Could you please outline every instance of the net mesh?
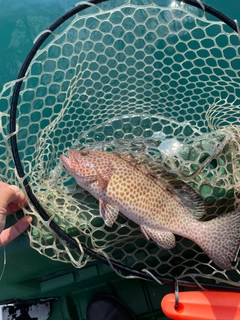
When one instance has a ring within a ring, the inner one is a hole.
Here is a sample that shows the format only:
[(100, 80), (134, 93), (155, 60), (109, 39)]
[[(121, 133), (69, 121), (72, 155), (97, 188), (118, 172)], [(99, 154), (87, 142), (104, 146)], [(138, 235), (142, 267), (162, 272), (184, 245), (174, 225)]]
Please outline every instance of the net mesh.
[[(51, 218), (45, 223), (31, 203), (24, 211), (34, 217), (29, 233), (30, 246), (51, 259), (72, 263), (76, 267), (83, 267), (91, 259), (80, 250), (82, 244), (107, 258), (137, 270), (147, 269), (155, 275), (173, 276), (179, 279), (228, 284), (238, 286), (240, 267), (238, 258), (235, 269), (227, 272), (217, 268), (199, 248), (195, 243), (178, 236), (176, 247), (170, 250), (162, 249), (144, 238), (138, 226), (120, 215), (112, 228), (106, 227), (99, 215), (98, 202), (88, 193), (80, 188), (63, 168), (59, 158), (69, 147), (102, 149), (122, 153), (127, 153), (150, 170), (152, 165), (159, 164), (176, 177), (192, 185), (202, 196), (206, 204), (206, 219), (237, 209), (239, 205), (240, 171), (239, 111), (240, 97), (240, 51), (238, 35), (222, 22), (193, 7), (178, 4), (162, 6), (159, 1), (123, 1), (118, 0), (92, 5), (66, 21), (51, 34), (34, 57), (23, 81), (18, 101), (16, 134), (19, 152), (26, 176), (38, 200)], [(9, 109), (14, 82), (5, 86), (0, 98), (1, 121), (0, 140), (0, 178), (8, 183), (23, 184), (16, 172), (10, 150), (9, 135)], [(52, 219), (79, 243), (79, 249), (69, 246), (48, 227)]]

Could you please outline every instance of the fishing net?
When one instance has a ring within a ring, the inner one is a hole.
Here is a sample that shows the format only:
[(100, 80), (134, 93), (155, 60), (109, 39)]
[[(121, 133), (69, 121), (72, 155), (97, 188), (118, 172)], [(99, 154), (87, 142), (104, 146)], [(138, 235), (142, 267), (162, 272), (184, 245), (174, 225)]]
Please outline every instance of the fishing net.
[(175, 177), (190, 184), (204, 199), (206, 206), (206, 220), (237, 209), (239, 205), (240, 173), (240, 68), (239, 25), (222, 14), (198, 1), (188, 1), (191, 5), (176, 2), (158, 1), (111, 0), (80, 3), (40, 34), (24, 63), (17, 81), (6, 84), (0, 98), (1, 122), (0, 129), (0, 178), (4, 181), (25, 187), (30, 205), (23, 210), (34, 217), (29, 233), (30, 246), (51, 259), (71, 263), (76, 267), (82, 267), (93, 257), (106, 261), (114, 267), (144, 277), (146, 270), (161, 279), (176, 278), (181, 281), (215, 285), (239, 286), (240, 266), (239, 257), (232, 271), (225, 271), (215, 266), (196, 244), (184, 238), (177, 237), (176, 247), (170, 250), (163, 249), (145, 238), (137, 225), (120, 215), (112, 228), (106, 226), (99, 214), (98, 202), (87, 192), (80, 188), (62, 166), (59, 157), (70, 148), (84, 149), (89, 148), (125, 153), (150, 170), (158, 164)]

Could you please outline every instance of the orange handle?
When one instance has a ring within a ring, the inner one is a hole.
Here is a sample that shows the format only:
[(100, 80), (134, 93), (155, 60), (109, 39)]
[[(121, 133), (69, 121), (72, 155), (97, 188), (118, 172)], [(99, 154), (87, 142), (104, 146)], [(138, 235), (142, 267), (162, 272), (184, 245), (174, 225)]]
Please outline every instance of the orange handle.
[(240, 320), (240, 294), (231, 292), (199, 291), (194, 291), (190, 292), (179, 292), (179, 307), (175, 311), (175, 294), (169, 294), (164, 297), (161, 303), (162, 309), (166, 316), (174, 320)]

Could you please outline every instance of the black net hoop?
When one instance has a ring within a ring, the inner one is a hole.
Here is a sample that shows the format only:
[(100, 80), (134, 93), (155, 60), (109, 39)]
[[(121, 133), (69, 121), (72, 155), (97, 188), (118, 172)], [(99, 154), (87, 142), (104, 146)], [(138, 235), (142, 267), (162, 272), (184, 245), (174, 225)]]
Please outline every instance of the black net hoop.
[[(18, 175), (22, 182), (28, 196), (31, 202), (45, 222), (50, 221), (49, 224), (50, 228), (60, 237), (66, 241), (71, 246), (78, 248), (79, 244), (69, 235), (60, 228), (55, 222), (50, 220), (50, 217), (34, 194), (30, 185), (31, 181), (26, 177), (25, 170), (20, 158), (17, 137), (15, 133), (17, 129), (17, 112), (20, 93), (23, 81), (27, 73), (29, 67), (39, 49), (42, 45), (58, 27), (62, 25), (66, 21), (78, 13), (94, 5), (100, 4), (104, 2), (108, 2), (108, 0), (92, 0), (92, 1), (80, 3), (74, 8), (70, 10), (60, 17), (53, 23), (39, 36), (26, 58), (21, 68), (13, 91), (10, 114), (10, 138), (12, 154)], [(222, 21), (237, 33), (239, 33), (239, 27), (236, 22), (214, 8), (208, 5), (195, 0), (186, 0), (181, 2), (204, 11), (209, 14)], [(152, 280), (152, 276), (144, 272), (133, 269), (115, 261), (110, 260), (111, 265), (115, 268), (125, 273), (137, 276), (148, 280)], [(83, 249), (86, 254), (104, 263), (109, 264), (109, 262), (106, 258), (83, 245)], [(202, 286), (207, 289), (227, 289), (233, 291), (240, 291), (240, 288), (235, 288), (231, 286), (209, 284), (207, 283), (201, 283)], [(157, 276), (157, 279), (163, 283), (170, 283), (172, 284), (176, 281), (171, 277), (167, 277)], [(197, 286), (195, 282), (189, 281), (178, 280), (178, 284), (180, 285), (192, 287)]]

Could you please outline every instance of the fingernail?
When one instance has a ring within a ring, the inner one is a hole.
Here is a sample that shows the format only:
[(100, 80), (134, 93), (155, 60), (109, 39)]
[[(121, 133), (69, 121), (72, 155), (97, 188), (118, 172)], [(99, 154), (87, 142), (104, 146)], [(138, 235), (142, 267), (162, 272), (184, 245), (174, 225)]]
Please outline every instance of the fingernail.
[(19, 187), (18, 187), (14, 185), (10, 185), (7, 187), (15, 191), (16, 192), (20, 192), (20, 191)]
[(32, 217), (30, 216), (26, 216), (27, 221), (31, 223), (32, 221)]

